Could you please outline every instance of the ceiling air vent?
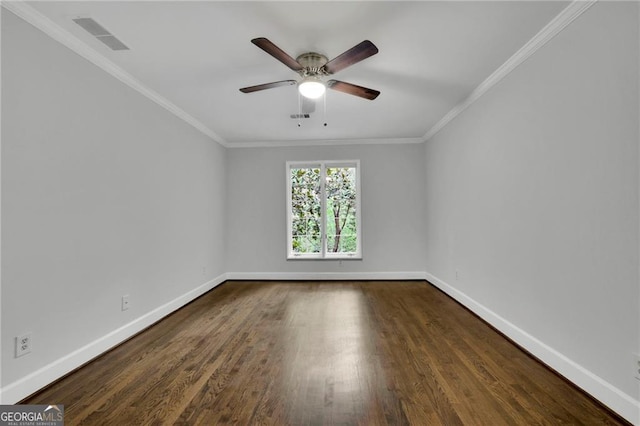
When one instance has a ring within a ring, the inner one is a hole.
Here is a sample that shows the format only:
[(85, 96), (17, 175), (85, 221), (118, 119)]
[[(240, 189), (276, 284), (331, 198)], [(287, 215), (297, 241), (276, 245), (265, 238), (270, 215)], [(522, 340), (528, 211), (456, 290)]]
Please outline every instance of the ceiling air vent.
[(103, 27), (91, 18), (77, 18), (72, 20), (111, 49), (115, 51), (124, 50), (130, 50), (127, 46), (109, 32)]
[(310, 114), (292, 114), (289, 116), (293, 119), (308, 118), (310, 118)]

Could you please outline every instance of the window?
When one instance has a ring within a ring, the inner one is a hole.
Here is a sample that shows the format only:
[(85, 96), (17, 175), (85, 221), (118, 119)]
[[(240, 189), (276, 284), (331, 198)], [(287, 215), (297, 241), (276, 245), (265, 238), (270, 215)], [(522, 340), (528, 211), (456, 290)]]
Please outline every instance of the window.
[(288, 259), (332, 259), (361, 258), (359, 159), (354, 161), (310, 162), (287, 162), (287, 184), (288, 190), (287, 205)]

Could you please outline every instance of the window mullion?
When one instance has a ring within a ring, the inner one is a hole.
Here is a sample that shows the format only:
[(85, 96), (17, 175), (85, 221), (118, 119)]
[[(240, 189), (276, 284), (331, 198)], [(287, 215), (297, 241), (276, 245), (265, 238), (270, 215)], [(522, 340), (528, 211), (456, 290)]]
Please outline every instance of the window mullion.
[(326, 166), (322, 162), (320, 170), (320, 178), (321, 212), (321, 255), (323, 258), (326, 257), (327, 246), (326, 229), (326, 210), (327, 206), (326, 195)]

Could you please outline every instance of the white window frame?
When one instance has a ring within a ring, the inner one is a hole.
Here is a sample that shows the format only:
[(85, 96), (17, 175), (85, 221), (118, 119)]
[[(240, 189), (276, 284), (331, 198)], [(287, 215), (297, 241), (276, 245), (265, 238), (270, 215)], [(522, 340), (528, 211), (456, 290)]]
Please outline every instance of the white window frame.
[[(288, 260), (337, 260), (362, 259), (362, 232), (361, 209), (360, 160), (341, 160), (337, 161), (286, 161), (286, 182), (287, 204), (286, 221), (287, 219), (287, 244), (286, 251)], [(328, 252), (327, 247), (326, 224), (326, 211), (325, 180), (326, 169), (333, 167), (355, 167), (356, 183), (356, 251), (349, 253), (338, 253)], [(292, 250), (292, 226), (293, 222), (292, 213), (291, 168), (318, 167), (321, 171), (320, 181), (321, 193), (321, 210), (322, 214), (321, 227), (321, 251), (318, 253), (297, 253)]]

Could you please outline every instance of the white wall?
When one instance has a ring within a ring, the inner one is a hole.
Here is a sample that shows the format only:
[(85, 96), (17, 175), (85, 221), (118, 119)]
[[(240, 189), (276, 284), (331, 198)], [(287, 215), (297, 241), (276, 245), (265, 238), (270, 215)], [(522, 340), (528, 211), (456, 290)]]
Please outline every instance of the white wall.
[(640, 350), (638, 231), (639, 80), (638, 4), (634, 2), (597, 3), (426, 144), (426, 270), (434, 282), (464, 302), (559, 371), (622, 414), (638, 423), (639, 382), (633, 379), (633, 353)]
[[(424, 208), (423, 184), (424, 180), (423, 145), (407, 144), (403, 145), (376, 145), (232, 149), (228, 151), (228, 183), (227, 214), (230, 219), (228, 227), (228, 270), (233, 278), (269, 277), (290, 278), (319, 278), (356, 277), (360, 278), (423, 277), (423, 266), (424, 250), (422, 213)], [(311, 160), (338, 160), (361, 159), (362, 224), (363, 260), (286, 260), (286, 161)]]
[[(224, 149), (182, 121), (8, 12), (2, 12), (2, 383), (5, 402), (13, 402), (96, 354), (215, 284), (224, 273), (225, 174)], [(33, 332), (33, 353), (19, 358), (13, 357), (14, 335)], [(130, 294), (132, 308), (121, 313), (121, 295)]]

